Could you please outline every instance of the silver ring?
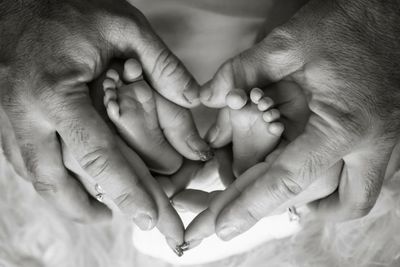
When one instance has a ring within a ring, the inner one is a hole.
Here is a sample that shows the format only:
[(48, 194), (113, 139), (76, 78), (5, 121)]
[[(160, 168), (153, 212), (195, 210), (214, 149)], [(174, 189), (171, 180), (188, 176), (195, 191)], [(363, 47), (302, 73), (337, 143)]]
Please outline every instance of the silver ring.
[(297, 211), (296, 207), (294, 206), (290, 207), (289, 206), (288, 211), (289, 221), (292, 222), (299, 222), (300, 220), (300, 215)]
[(104, 197), (105, 193), (101, 186), (98, 184), (95, 185), (95, 190), (97, 193), (95, 196), (95, 197), (99, 202), (103, 202), (104, 201)]

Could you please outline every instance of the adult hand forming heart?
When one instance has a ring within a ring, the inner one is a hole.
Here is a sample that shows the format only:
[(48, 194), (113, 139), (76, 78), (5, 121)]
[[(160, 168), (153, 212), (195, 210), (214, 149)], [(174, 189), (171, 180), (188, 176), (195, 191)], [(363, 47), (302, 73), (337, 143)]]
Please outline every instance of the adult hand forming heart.
[[(2, 146), (10, 161), (21, 175), (31, 180), (37, 191), (67, 216), (76, 220), (95, 220), (108, 215), (108, 210), (86, 193), (96, 196), (100, 188), (105, 195), (104, 204), (121, 212), (144, 230), (158, 226), (173, 250), (186, 240), (192, 248), (213, 231), (226, 241), (247, 230), (260, 219), (293, 204), (324, 198), (317, 203), (316, 210), (323, 218), (340, 221), (359, 217), (368, 213), (379, 194), (384, 171), (400, 130), (398, 119), (399, 85), (398, 74), (400, 41), (395, 33), (400, 32), (399, 4), (397, 0), (373, 1), (312, 0), (288, 23), (276, 29), (258, 44), (223, 65), (212, 80), (201, 88), (201, 100), (206, 106), (223, 108), (215, 126), (209, 132), (209, 140), (216, 149), (233, 141), (233, 169), (238, 178), (223, 192), (209, 199), (209, 206), (192, 223), (184, 234), (182, 222), (146, 166), (133, 149), (144, 159), (151, 170), (166, 174), (174, 173), (183, 163), (182, 155), (191, 160), (208, 160), (211, 156), (210, 148), (199, 136), (187, 109), (199, 104), (199, 86), (185, 68), (156, 35), (140, 12), (123, 0), (117, 5), (109, 0), (82, 2), (76, 1), (18, 2), (6, 0), (0, 3), (0, 83), (2, 106), (7, 116), (2, 116)], [(107, 74), (102, 86), (87, 87), (102, 73)], [(109, 63), (112, 58), (126, 58), (126, 62), (110, 68)], [(28, 175), (21, 166), (21, 157), (15, 148), (18, 143)], [(106, 109), (107, 117), (98, 102), (99, 93)], [(108, 127), (100, 114), (110, 119)], [(16, 139), (11, 135), (3, 137), (8, 132), (15, 132)], [(73, 171), (81, 183), (75, 179), (69, 170)], [(185, 163), (181, 170), (190, 170)]]
[[(104, 194), (104, 204), (119, 211), (145, 231), (157, 225), (166, 236), (172, 249), (183, 243), (184, 231), (182, 223), (159, 186), (137, 154), (113, 132), (95, 108), (96, 101), (91, 100), (90, 94), (97, 94), (96, 90), (90, 89), (88, 85), (107, 69), (112, 58), (135, 58), (141, 63), (140, 74), (133, 63), (127, 63), (123, 72), (108, 72), (109, 81), (104, 83), (104, 89), (130, 89), (121, 82), (129, 83), (140, 76), (142, 67), (147, 82), (158, 92), (157, 100), (164, 109), (158, 121), (148, 120), (155, 133), (151, 138), (160, 146), (169, 160), (168, 165), (156, 160), (149, 162), (149, 166), (163, 173), (175, 172), (182, 164), (182, 155), (192, 160), (207, 160), (210, 156), (210, 149), (198, 134), (189, 112), (185, 109), (199, 104), (198, 92), (200, 87), (190, 74), (153, 31), (145, 18), (138, 10), (125, 1), (117, 2), (108, 0), (96, 1), (28, 1), (18, 2), (5, 0), (0, 3), (0, 93), (5, 116), (1, 115), (2, 145), (10, 162), (21, 175), (31, 181), (38, 193), (69, 218), (78, 221), (98, 220), (110, 215), (109, 209), (88, 195)], [(132, 110), (125, 110), (125, 104), (129, 104), (133, 98), (124, 98), (119, 107), (119, 113), (115, 112), (115, 100), (109, 92), (106, 96), (107, 111), (113, 121), (122, 120)], [(150, 161), (154, 158), (154, 150), (144, 150), (136, 144), (130, 145)], [(138, 100), (146, 102), (149, 94), (140, 96)], [(21, 168), (22, 157), (28, 173)], [(158, 125), (164, 129), (164, 135), (159, 134)], [(116, 78), (113, 88), (109, 87), (112, 78)], [(153, 112), (150, 104), (145, 111)], [(149, 85), (141, 83), (141, 90)], [(8, 132), (15, 133), (15, 138)]]
[[(277, 153), (276, 157), (267, 158), (267, 163), (260, 163), (243, 174), (224, 192), (210, 203), (212, 219), (197, 218), (188, 229), (185, 238), (196, 243), (210, 233), (196, 229), (211, 229), (224, 240), (229, 240), (246, 231), (262, 218), (274, 213), (308, 190), (316, 182), (321, 181), (329, 174), (340, 178), (337, 190), (316, 204), (316, 210), (322, 218), (333, 221), (340, 221), (358, 218), (367, 214), (374, 205), (380, 191), (385, 172), (391, 153), (397, 142), (400, 129), (398, 117), (400, 110), (398, 106), (400, 82), (398, 76), (400, 41), (395, 33), (400, 32), (399, 2), (395, 0), (382, 2), (361, 0), (351, 1), (332, 0), (328, 1), (312, 0), (286, 24), (276, 29), (254, 47), (229, 60), (223, 64), (212, 80), (202, 87), (201, 99), (204, 104), (213, 107), (242, 107), (246, 99), (246, 93), (256, 87), (269, 91), (283, 91), (282, 81), (288, 81), (300, 88), (305, 96), (310, 114), (302, 132)], [(210, 132), (210, 140), (215, 145), (226, 142), (232, 134), (229, 122), (222, 113), (216, 125)], [(292, 121), (283, 120), (288, 130)], [(260, 92), (256, 92), (256, 99), (260, 99)], [(330, 188), (328, 182), (323, 188)]]

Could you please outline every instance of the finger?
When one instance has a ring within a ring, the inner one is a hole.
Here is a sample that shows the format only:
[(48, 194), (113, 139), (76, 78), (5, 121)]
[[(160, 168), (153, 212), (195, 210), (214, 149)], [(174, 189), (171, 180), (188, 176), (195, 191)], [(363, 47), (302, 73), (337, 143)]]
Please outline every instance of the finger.
[(299, 51), (294, 43), (294, 38), (288, 28), (279, 28), (275, 30), (264, 40), (248, 50), (229, 60), (222, 65), (214, 76), (209, 82), (202, 86), (200, 96), (202, 104), (210, 107), (219, 108), (226, 106), (226, 97), (228, 93), (237, 88), (249, 90), (255, 87), (263, 87), (272, 82), (278, 81), (301, 68), (304, 63), (301, 51)]
[(350, 154), (344, 158), (345, 165), (341, 174), (339, 187), (337, 191), (326, 199), (323, 199), (316, 203), (316, 211), (318, 216), (328, 221), (338, 222), (356, 219), (367, 215), (375, 204), (380, 192), (385, 172), (390, 157), (391, 149), (384, 151), (375, 148), (368, 151), (363, 150)]
[(42, 128), (32, 129), (21, 131), (17, 131), (17, 135), (26, 164), (31, 176), (33, 185), (37, 192), (63, 215), (70, 219), (80, 222), (97, 221), (110, 217), (111, 213), (105, 206), (91, 198), (89, 196), (79, 182), (73, 178), (70, 174), (64, 167), (59, 141), (54, 131), (45, 127)]
[[(205, 238), (215, 233), (215, 225), (217, 216), (227, 204), (233, 201), (239, 196), (241, 191), (258, 178), (264, 174), (276, 159), (284, 150), (287, 146), (287, 142), (282, 142), (274, 152), (267, 157), (265, 163), (259, 164), (245, 172), (240, 178), (236, 180), (234, 185), (222, 192), (209, 204), (210, 208), (204, 211), (198, 216), (193, 221), (187, 228), (185, 236), (185, 240), (190, 240), (192, 245), (189, 248), (193, 248), (199, 244)], [(338, 178), (340, 171), (341, 165), (339, 165), (339, 170), (333, 168), (322, 177), (309, 186), (302, 194), (288, 202), (286, 206), (277, 210), (277, 212), (284, 212), (288, 207), (296, 205), (301, 205), (330, 194), (337, 188), (338, 182)]]
[(137, 172), (144, 185), (155, 201), (158, 209), (158, 220), (156, 226), (159, 231), (166, 237), (167, 241), (173, 251), (179, 245), (183, 244), (184, 234), (184, 226), (179, 216), (176, 211), (171, 205), (169, 199), (155, 179), (150, 174), (144, 163), (135, 152), (134, 152), (120, 140), (118, 143), (122, 152), (129, 161), (131, 165)]
[(189, 185), (194, 178), (195, 177), (197, 177), (197, 173), (200, 171), (204, 164), (201, 162), (195, 161), (185, 160), (180, 170), (176, 173), (170, 177), (170, 180), (173, 188), (172, 191), (173, 192), (170, 197), (183, 190)]
[[(264, 163), (258, 164), (244, 173), (240, 179), (236, 179), (235, 182), (224, 191), (223, 191), (209, 203), (209, 208), (198, 215), (187, 228), (185, 235), (185, 239), (190, 245), (190, 249), (191, 249), (198, 245), (205, 238), (215, 233), (215, 228), (216, 218), (223, 208), (238, 197), (241, 191), (245, 188), (252, 182), (268, 170), (271, 165), (282, 152), (287, 145), (287, 142), (281, 142), (278, 146), (272, 153), (268, 155)], [(232, 173), (232, 158), (231, 161), (230, 169)]]
[(174, 184), (172, 182), (170, 178), (171, 177), (161, 176), (157, 176), (155, 177), (157, 181), (160, 185), (164, 192), (167, 196), (169, 199), (176, 193), (176, 189)]
[(226, 148), (219, 149), (215, 151), (215, 157), (211, 160), (205, 163), (186, 160), (179, 171), (169, 179), (165, 177), (160, 177), (159, 179), (165, 191), (168, 192), (168, 196), (170, 197), (174, 196), (186, 188), (197, 189), (204, 191), (208, 191), (223, 190), (234, 181), (234, 176), (232, 170), (232, 152), (230, 147), (224, 147)]
[(74, 88), (58, 88), (59, 95), (44, 99), (49, 120), (57, 130), (61, 138), (69, 149), (83, 170), (104, 190), (106, 195), (129, 219), (134, 221), (138, 226), (144, 230), (153, 228), (157, 219), (157, 212), (153, 201), (145, 190), (136, 173), (118, 149), (115, 136), (111, 132), (91, 105), (90, 100), (87, 95), (87, 90), (86, 86), (77, 86)]
[(322, 172), (328, 169), (342, 158), (351, 148), (352, 140), (356, 140), (356, 135), (350, 133), (343, 128), (343, 125), (326, 125), (327, 121), (319, 117), (312, 115), (308, 125), (304, 133), (293, 142), (287, 146), (285, 150), (272, 165), (270, 169), (241, 192), (240, 196), (225, 207), (223, 211), (219, 214), (217, 221), (216, 230), (219, 237), (224, 240), (229, 240), (246, 231), (262, 218), (272, 213), (290, 200), (298, 195), (320, 176)]
[(155, 33), (146, 19), (140, 12), (132, 6), (127, 6), (127, 10), (131, 11), (135, 18), (135, 22), (129, 18), (113, 18), (113, 21), (103, 20), (104, 37), (118, 53), (122, 54), (126, 57), (137, 57), (143, 67), (147, 79), (155, 90), (171, 101), (181, 106), (188, 107), (195, 107), (200, 103), (199, 98), (199, 86), (197, 82), (181, 62), (167, 47), (163, 42)]
[(240, 193), (246, 186), (252, 182), (258, 177), (265, 173), (269, 166), (267, 163), (260, 163), (255, 166), (247, 171), (229, 187), (224, 191), (218, 194), (208, 203), (209, 207), (198, 215), (189, 225), (186, 230), (185, 235), (185, 239), (188, 244), (189, 242), (190, 250), (200, 244), (203, 239), (210, 236), (215, 233), (216, 229), (215, 230), (216, 220), (217, 216), (226, 205), (237, 198)]
[(6, 160), (10, 163), (16, 173), (21, 177), (28, 180), (28, 176), (25, 164), (24, 163), (19, 146), (16, 139), (13, 127), (10, 122), (5, 112), (1, 105), (0, 108), (0, 152), (4, 155)]
[(163, 131), (165, 136), (173, 147), (182, 155), (191, 160), (209, 161), (213, 156), (213, 152), (209, 145), (201, 138), (193, 121), (192, 115), (189, 110), (172, 103), (163, 97), (155, 93), (156, 104), (160, 126)]
[(210, 128), (206, 136), (206, 139), (210, 144), (213, 148), (218, 148), (226, 146), (226, 145), (232, 141), (232, 129), (230, 117), (230, 113), (228, 108), (224, 108), (219, 111), (216, 123)]
[(192, 189), (188, 189), (181, 192), (175, 196), (172, 200), (173, 206), (179, 211), (184, 212), (188, 211), (197, 214), (207, 209), (210, 202), (220, 191), (207, 192), (199, 190)]
[(339, 183), (340, 176), (342, 169), (343, 163), (344, 162), (340, 161), (320, 175), (318, 179), (311, 184), (300, 194), (293, 198), (288, 201), (274, 212), (274, 214), (279, 214), (285, 212), (289, 208), (293, 206), (300, 206), (312, 203), (323, 198), (325, 198), (333, 193), (337, 190)]

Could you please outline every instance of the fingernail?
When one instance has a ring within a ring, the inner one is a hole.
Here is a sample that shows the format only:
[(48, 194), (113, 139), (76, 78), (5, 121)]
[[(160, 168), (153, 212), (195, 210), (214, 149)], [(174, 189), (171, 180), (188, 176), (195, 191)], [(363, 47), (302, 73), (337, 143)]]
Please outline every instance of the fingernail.
[(188, 89), (184, 91), (183, 90), (183, 95), (187, 102), (190, 102), (188, 103), (192, 104), (198, 101), (199, 99), (199, 91), (196, 89)]
[(235, 227), (228, 226), (223, 228), (219, 231), (218, 232), (218, 236), (225, 241), (228, 241), (232, 239), (238, 235), (239, 235), (239, 232), (237, 228)]
[(188, 145), (199, 158), (200, 160), (204, 162), (209, 160), (213, 158), (214, 157), (214, 153), (207, 143), (196, 134), (189, 136), (188, 140), (187, 138), (187, 143)]
[(206, 136), (206, 141), (211, 144), (215, 142), (219, 134), (219, 128), (215, 125), (211, 127)]
[(174, 239), (167, 237), (166, 240), (169, 246), (174, 253), (179, 257), (181, 257), (183, 254), (183, 250), (181, 249), (181, 245), (177, 244), (177, 243)]
[(135, 223), (140, 229), (144, 231), (149, 230), (152, 228), (152, 223), (153, 221), (151, 217), (147, 215), (139, 215), (133, 219)]

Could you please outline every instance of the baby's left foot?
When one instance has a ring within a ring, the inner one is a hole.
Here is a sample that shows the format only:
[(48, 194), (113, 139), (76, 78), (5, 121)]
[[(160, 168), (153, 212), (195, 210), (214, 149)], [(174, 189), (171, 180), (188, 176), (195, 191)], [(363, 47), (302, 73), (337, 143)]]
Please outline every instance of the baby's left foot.
[(277, 121), (280, 117), (280, 110), (273, 108), (274, 102), (270, 97), (264, 97), (264, 92), (260, 89), (256, 88), (251, 91), (250, 96), (251, 101), (249, 101), (246, 93), (242, 90), (235, 90), (228, 95), (226, 100), (227, 104), (230, 109), (230, 117), (232, 126), (233, 136), (234, 171), (236, 176), (240, 175), (249, 168), (258, 163), (264, 160), (267, 155), (275, 148), (279, 141), (284, 129), (283, 123)]
[(123, 138), (141, 157), (146, 163), (150, 169), (159, 173), (169, 174), (175, 172), (180, 166), (182, 162), (182, 158), (169, 143), (165, 138), (159, 124), (155, 101), (155, 95), (152, 89), (142, 77), (142, 68), (139, 62), (134, 59), (126, 60), (122, 78), (117, 71), (112, 69), (107, 72), (107, 78), (104, 82), (104, 86), (105, 94), (104, 101), (109, 117)]

